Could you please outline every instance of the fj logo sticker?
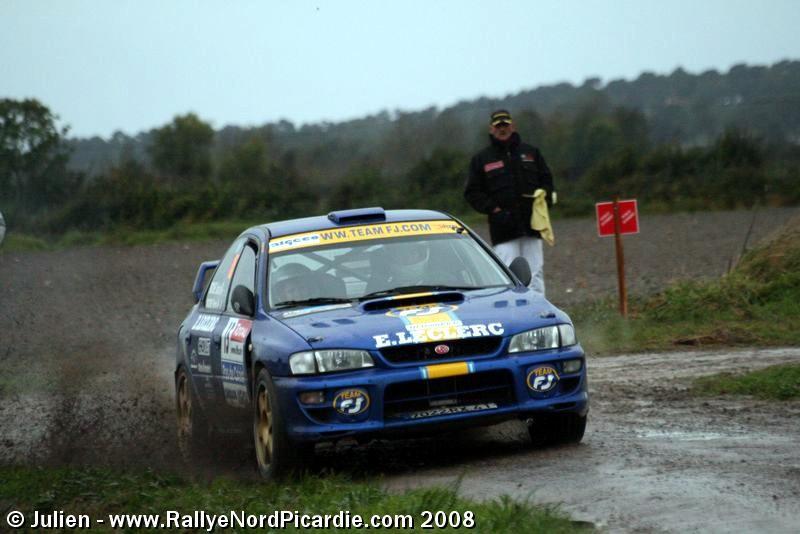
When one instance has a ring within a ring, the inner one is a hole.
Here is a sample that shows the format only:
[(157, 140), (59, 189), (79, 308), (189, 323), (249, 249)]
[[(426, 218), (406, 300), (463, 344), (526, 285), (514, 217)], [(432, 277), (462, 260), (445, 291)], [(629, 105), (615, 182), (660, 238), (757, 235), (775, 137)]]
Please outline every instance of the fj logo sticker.
[(350, 416), (355, 416), (364, 413), (368, 408), (370, 404), (370, 400), (366, 391), (359, 389), (350, 389), (339, 392), (333, 400), (333, 406), (339, 414)]
[(554, 368), (550, 366), (542, 366), (532, 369), (527, 376), (527, 384), (530, 389), (539, 393), (545, 393), (551, 391), (557, 384), (559, 380), (559, 376)]

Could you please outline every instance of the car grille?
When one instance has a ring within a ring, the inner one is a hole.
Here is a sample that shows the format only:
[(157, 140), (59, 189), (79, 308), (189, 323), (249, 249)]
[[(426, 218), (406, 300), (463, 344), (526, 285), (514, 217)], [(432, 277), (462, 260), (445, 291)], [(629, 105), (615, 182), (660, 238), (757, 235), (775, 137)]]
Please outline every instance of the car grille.
[[(408, 345), (384, 348), (380, 350), (381, 355), (390, 363), (399, 364), (448, 360), (452, 358), (459, 358), (472, 357), (491, 354), (498, 350), (502, 341), (502, 337), (498, 336), (483, 337)], [(447, 354), (440, 355), (435, 352), (435, 348), (440, 345), (447, 345), (450, 349)]]
[(406, 414), (443, 406), (448, 407), (493, 403), (500, 407), (514, 403), (512, 375), (507, 370), (496, 370), (453, 377), (405, 382), (390, 384), (384, 392), (384, 415), (385, 419), (401, 418)]

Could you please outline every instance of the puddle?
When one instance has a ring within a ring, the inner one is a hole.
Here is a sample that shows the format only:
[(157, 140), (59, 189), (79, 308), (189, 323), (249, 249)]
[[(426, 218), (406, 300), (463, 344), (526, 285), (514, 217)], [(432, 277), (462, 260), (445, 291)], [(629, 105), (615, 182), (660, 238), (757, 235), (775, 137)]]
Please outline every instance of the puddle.
[(638, 437), (648, 439), (671, 439), (681, 441), (707, 441), (721, 439), (737, 439), (743, 437), (713, 432), (700, 432), (678, 431), (669, 431), (653, 430), (637, 434)]

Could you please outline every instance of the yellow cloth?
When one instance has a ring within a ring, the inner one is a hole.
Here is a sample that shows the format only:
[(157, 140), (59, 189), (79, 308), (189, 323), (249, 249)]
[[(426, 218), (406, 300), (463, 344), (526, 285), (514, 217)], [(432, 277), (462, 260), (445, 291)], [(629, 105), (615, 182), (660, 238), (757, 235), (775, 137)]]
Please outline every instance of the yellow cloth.
[(533, 195), (533, 199), (532, 214), (530, 222), (532, 229), (540, 232), (541, 236), (549, 245), (553, 246), (555, 241), (554, 234), (550, 221), (548, 208), (546, 200), (546, 191), (543, 189), (537, 189)]

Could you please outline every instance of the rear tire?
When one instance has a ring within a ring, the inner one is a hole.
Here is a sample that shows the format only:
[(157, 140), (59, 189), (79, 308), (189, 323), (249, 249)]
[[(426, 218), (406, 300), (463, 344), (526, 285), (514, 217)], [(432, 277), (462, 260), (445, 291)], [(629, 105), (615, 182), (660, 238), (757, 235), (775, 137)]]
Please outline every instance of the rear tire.
[(587, 422), (587, 416), (582, 416), (572, 413), (565, 414), (555, 414), (537, 415), (533, 417), (533, 423), (529, 424), (528, 429), (534, 447), (543, 447), (561, 444), (578, 443), (583, 439)]
[(209, 428), (207, 420), (202, 413), (198, 404), (191, 384), (191, 380), (185, 367), (181, 367), (178, 372), (176, 378), (177, 437), (179, 450), (184, 460), (188, 462), (199, 459), (201, 455), (207, 453), (209, 441)]
[(261, 369), (255, 381), (253, 391), (253, 434), (257, 469), (263, 479), (272, 480), (293, 473), (299, 473), (309, 465), (313, 457), (313, 444), (293, 443), (288, 436), (284, 419), (281, 411), (270, 375), (266, 369)]

